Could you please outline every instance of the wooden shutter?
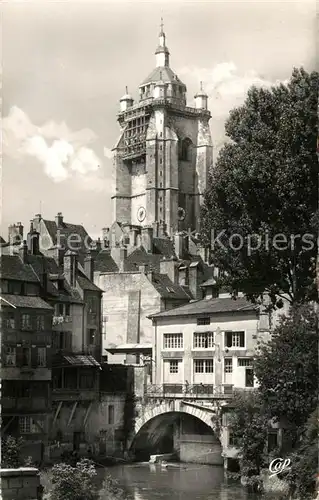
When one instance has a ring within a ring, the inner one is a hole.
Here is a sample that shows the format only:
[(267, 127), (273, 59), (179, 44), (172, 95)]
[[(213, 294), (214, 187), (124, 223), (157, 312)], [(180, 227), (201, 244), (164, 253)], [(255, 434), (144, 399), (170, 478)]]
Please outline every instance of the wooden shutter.
[(228, 347), (232, 347), (232, 332), (230, 331), (226, 331), (225, 334), (225, 346)]
[(47, 368), (51, 369), (52, 367), (52, 348), (50, 346), (46, 346), (46, 364)]
[(240, 332), (240, 347), (245, 347), (245, 334), (244, 332)]
[(32, 346), (31, 349), (31, 367), (33, 368), (37, 368), (38, 366), (38, 350), (36, 346)]
[(22, 345), (17, 345), (16, 350), (16, 363), (17, 367), (22, 367), (23, 365), (23, 354)]

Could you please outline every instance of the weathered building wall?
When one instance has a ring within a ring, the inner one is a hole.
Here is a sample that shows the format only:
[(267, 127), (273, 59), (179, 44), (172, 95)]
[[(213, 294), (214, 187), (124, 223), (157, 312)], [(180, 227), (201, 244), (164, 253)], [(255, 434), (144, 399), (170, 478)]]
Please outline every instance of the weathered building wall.
[[(158, 293), (149, 281), (144, 273), (110, 273), (100, 274), (96, 280), (96, 284), (104, 291), (103, 296), (103, 310), (107, 316), (107, 321), (105, 325), (105, 337), (103, 337), (103, 353), (105, 348), (109, 346), (119, 345), (128, 342), (137, 343), (138, 339), (142, 343), (151, 343), (153, 340), (153, 330), (152, 321), (146, 317), (153, 313), (160, 311), (161, 305), (160, 297)], [(140, 290), (140, 308), (133, 310), (130, 304), (133, 299), (133, 295)], [(123, 362), (124, 356), (108, 354), (109, 363)]]
[(105, 456), (108, 455), (112, 456), (123, 452), (123, 439), (124, 411), (126, 394), (110, 394), (102, 393), (100, 397), (100, 401), (88, 402), (79, 402), (72, 416), (74, 402), (64, 402), (54, 426), (54, 437), (51, 443), (49, 455), (51, 460), (60, 456), (63, 451), (71, 451), (77, 447), (80, 454), (87, 455), (89, 450), (95, 455)]
[(40, 478), (38, 469), (32, 468), (21, 468), (17, 469), (0, 469), (0, 482), (1, 500), (35, 500), (40, 497), (38, 495), (38, 490), (40, 486)]

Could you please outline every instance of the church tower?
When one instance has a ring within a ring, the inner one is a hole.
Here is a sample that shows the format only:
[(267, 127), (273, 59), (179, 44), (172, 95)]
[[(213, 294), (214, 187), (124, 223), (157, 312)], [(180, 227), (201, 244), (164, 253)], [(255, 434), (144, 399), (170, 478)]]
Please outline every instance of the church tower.
[(168, 236), (172, 237), (177, 232), (190, 229), (199, 230), (200, 208), (203, 193), (206, 188), (209, 169), (212, 164), (212, 143), (209, 125), (211, 115), (207, 108), (208, 99), (202, 87), (195, 96), (195, 107), (188, 107), (186, 103), (186, 87), (170, 67), (170, 56), (162, 23), (159, 38), (159, 44), (155, 52), (156, 67), (139, 86), (139, 100), (135, 104), (127, 89), (121, 100), (118, 120), (121, 130), (120, 137), (113, 150), (114, 154), (113, 177), (114, 184), (113, 207), (113, 222), (136, 231), (143, 227), (164, 227)]

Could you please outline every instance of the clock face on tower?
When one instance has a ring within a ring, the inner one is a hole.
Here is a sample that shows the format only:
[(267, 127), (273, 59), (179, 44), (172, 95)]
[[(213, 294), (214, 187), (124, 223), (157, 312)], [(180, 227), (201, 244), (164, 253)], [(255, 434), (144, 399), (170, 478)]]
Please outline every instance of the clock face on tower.
[(143, 222), (145, 220), (146, 214), (146, 209), (143, 207), (139, 207), (138, 211), (137, 212), (137, 218), (139, 222)]

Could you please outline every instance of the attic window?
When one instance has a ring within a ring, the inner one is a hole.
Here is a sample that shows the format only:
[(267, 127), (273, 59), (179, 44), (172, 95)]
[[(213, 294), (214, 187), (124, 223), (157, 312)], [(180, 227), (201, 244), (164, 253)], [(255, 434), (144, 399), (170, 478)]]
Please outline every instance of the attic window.
[(210, 323), (210, 317), (201, 317), (203, 318), (198, 318), (197, 321), (197, 325), (209, 325)]
[(171, 293), (175, 293), (175, 290), (174, 289), (170, 287), (166, 287), (166, 290)]

